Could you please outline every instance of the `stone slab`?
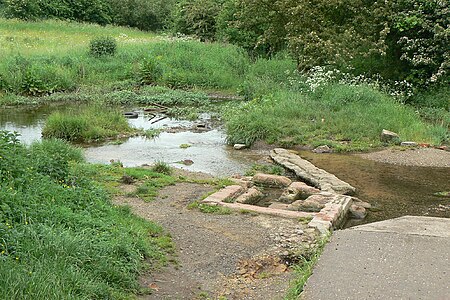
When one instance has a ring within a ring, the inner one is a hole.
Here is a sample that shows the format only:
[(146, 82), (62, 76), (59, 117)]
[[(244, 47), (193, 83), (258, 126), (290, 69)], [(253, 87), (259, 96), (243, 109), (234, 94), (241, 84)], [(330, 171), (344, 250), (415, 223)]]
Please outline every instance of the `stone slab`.
[(351, 194), (355, 192), (355, 188), (349, 184), (341, 180), (334, 175), (329, 173), (322, 169), (318, 168), (306, 160), (303, 159), (299, 156), (283, 148), (276, 148), (271, 152), (271, 156), (274, 161), (293, 171), (297, 176), (313, 185), (323, 191), (339, 194)]
[[(450, 291), (450, 238), (447, 233), (450, 219), (423, 217), (405, 217), (371, 224), (335, 232), (326, 247), (305, 287), (301, 299), (313, 300), (346, 299), (422, 299), (438, 300), (449, 299)], [(414, 227), (422, 228), (418, 234)]]
[(224, 188), (212, 194), (203, 200), (202, 202), (209, 203), (216, 203), (236, 198), (246, 190), (245, 188), (239, 185), (232, 185)]
[(217, 205), (224, 206), (222, 207), (227, 207), (234, 210), (244, 210), (253, 212), (263, 214), (287, 218), (312, 218), (316, 215), (313, 213), (303, 212), (297, 211), (293, 211), (263, 207), (252, 205), (237, 203), (218, 202)]
[[(430, 236), (445, 237), (450, 238), (450, 219), (446, 218), (434, 218), (422, 216), (406, 216), (398, 218), (354, 227), (351, 229), (353, 230), (379, 232), (385, 232), (407, 234), (423, 235)], [(449, 277), (450, 275), (450, 269), (449, 271)]]

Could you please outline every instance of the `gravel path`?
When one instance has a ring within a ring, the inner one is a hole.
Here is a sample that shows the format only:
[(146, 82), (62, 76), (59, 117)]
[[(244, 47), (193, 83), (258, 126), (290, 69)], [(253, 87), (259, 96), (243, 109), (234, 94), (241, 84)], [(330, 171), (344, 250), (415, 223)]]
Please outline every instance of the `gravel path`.
[(361, 154), (357, 154), (364, 158), (380, 162), (398, 165), (414, 166), (435, 167), (450, 167), (450, 152), (431, 148), (412, 148), (403, 150), (394, 149), (388, 149), (377, 152)]
[(142, 299), (216, 299), (220, 296), (224, 296), (228, 299), (283, 299), (293, 275), (274, 253), (274, 249), (279, 249), (279, 242), (276, 236), (299, 229), (302, 225), (296, 221), (266, 216), (237, 213), (227, 215), (207, 214), (194, 210), (188, 210), (186, 207), (189, 202), (197, 199), (211, 190), (211, 186), (197, 184), (181, 183), (167, 187), (161, 191), (158, 199), (147, 204), (136, 198), (119, 197), (115, 200), (117, 204), (130, 206), (133, 212), (140, 216), (161, 224), (171, 235), (176, 247), (175, 259), (178, 263), (167, 267), (162, 270), (142, 279), (143, 284), (153, 289), (154, 293)]

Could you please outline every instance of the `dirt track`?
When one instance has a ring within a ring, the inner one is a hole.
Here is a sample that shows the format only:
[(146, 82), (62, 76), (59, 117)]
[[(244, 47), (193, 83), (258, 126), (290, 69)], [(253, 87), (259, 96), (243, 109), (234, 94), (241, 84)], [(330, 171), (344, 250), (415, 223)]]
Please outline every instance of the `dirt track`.
[(217, 299), (220, 295), (229, 299), (283, 299), (293, 275), (274, 253), (279, 249), (279, 239), (274, 238), (281, 233), (299, 229), (302, 225), (296, 221), (265, 216), (237, 213), (227, 215), (207, 214), (194, 210), (187, 209), (186, 205), (212, 190), (211, 186), (186, 183), (180, 183), (162, 190), (158, 199), (150, 203), (146, 203), (136, 198), (118, 197), (115, 202), (121, 205), (129, 205), (135, 214), (161, 224), (171, 235), (176, 246), (176, 260), (178, 264), (172, 264), (160, 271), (142, 278), (142, 284), (155, 290), (153, 294), (143, 297), (143, 299)]

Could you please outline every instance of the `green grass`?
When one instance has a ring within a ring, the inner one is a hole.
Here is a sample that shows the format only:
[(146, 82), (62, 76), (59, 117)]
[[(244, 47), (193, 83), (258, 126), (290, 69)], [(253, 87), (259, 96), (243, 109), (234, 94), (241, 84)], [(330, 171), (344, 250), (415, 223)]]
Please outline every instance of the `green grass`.
[(303, 253), (299, 254), (297, 258), (298, 260), (297, 264), (293, 268), (295, 274), (295, 278), (290, 287), (287, 294), (284, 299), (287, 300), (294, 300), (299, 299), (300, 294), (303, 292), (304, 285), (305, 285), (308, 279), (312, 274), (313, 270), (329, 239), (329, 236), (325, 236), (320, 239), (317, 243), (316, 247), (309, 249), (305, 249)]
[(188, 206), (188, 209), (198, 209), (200, 212), (205, 213), (223, 215), (227, 215), (232, 214), (232, 210), (228, 208), (218, 205), (213, 205), (201, 203), (200, 201), (193, 201), (195, 202), (191, 202)]
[[(165, 251), (171, 251), (172, 245), (160, 227), (135, 216), (127, 208), (117, 207), (111, 204), (108, 193), (89, 175), (96, 176), (98, 172), (95, 166), (84, 164), (81, 160), (79, 151), (60, 141), (46, 141), (26, 148), (19, 143), (14, 135), (0, 131), (0, 299), (130, 299), (135, 294), (142, 292), (137, 280), (140, 273), (145, 269), (154, 268), (166, 262)], [(105, 180), (109, 177), (105, 174), (97, 180)], [(44, 161), (49, 168), (40, 169)]]
[(78, 110), (73, 109), (68, 111), (55, 112), (50, 115), (46, 121), (45, 125), (42, 132), (43, 137), (48, 138), (56, 138), (74, 142), (84, 142), (101, 141), (110, 138), (114, 138), (121, 134), (130, 134), (136, 131), (129, 124), (125, 118), (119, 110), (111, 108), (106, 108), (99, 105), (88, 106)]

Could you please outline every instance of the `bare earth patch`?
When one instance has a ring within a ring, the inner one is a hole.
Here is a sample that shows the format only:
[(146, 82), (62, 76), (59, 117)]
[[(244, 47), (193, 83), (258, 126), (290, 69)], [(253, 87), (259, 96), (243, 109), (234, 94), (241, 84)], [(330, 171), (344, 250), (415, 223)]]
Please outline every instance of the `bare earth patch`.
[(414, 148), (410, 149), (403, 150), (393, 149), (388, 149), (377, 152), (362, 154), (357, 154), (364, 158), (380, 162), (398, 165), (414, 166), (435, 167), (450, 167), (450, 152), (442, 150), (430, 148)]
[(212, 187), (208, 185), (187, 183), (180, 183), (162, 189), (159, 196), (154, 202), (146, 203), (137, 198), (116, 197), (115, 204), (130, 206), (133, 212), (142, 217), (159, 223), (170, 233), (176, 246), (175, 255), (176, 263), (142, 278), (141, 283), (155, 291), (150, 295), (146, 295), (141, 299), (217, 299), (220, 295), (229, 299), (283, 299), (293, 277), (285, 263), (280, 257), (295, 245), (309, 244), (315, 241), (317, 233), (295, 220), (244, 213), (235, 213), (227, 215), (209, 214), (187, 209), (188, 203), (199, 199), (207, 193), (212, 191)]

